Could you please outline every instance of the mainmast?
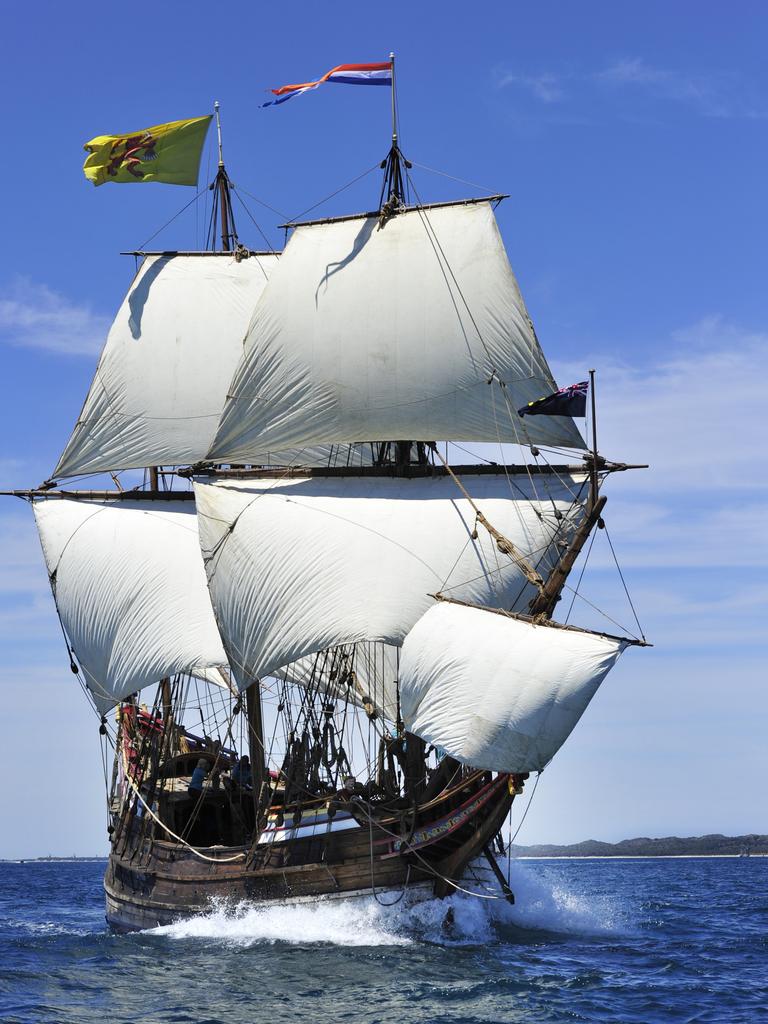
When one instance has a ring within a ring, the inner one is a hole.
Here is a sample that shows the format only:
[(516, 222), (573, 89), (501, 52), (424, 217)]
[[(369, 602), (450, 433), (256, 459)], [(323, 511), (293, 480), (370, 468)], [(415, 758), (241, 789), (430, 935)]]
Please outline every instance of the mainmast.
[(237, 234), (235, 228), (231, 199), (231, 183), (224, 164), (220, 112), (220, 103), (215, 100), (214, 107), (216, 120), (218, 152), (218, 168), (216, 177), (210, 187), (214, 194), (213, 227), (211, 234), (211, 245), (215, 249), (215, 239), (217, 220), (217, 208), (220, 227), (221, 250), (226, 252), (234, 250), (237, 239)]
[(245, 691), (248, 734), (249, 757), (251, 768), (251, 780), (254, 809), (254, 826), (257, 833), (259, 828), (259, 816), (262, 804), (261, 798), (263, 785), (267, 778), (266, 755), (264, 744), (263, 718), (260, 681), (256, 679)]
[[(392, 130), (390, 151), (381, 166), (385, 173), (380, 200), (381, 217), (380, 226), (384, 226), (386, 222), (405, 202), (406, 191), (404, 170), (411, 166), (400, 150), (398, 136), (395, 53), (391, 51), (391, 112)], [(416, 798), (426, 783), (425, 743), (419, 738), (403, 729), (402, 722), (398, 721), (397, 727), (405, 742), (405, 786), (407, 794)], [(391, 456), (397, 475), (408, 475), (412, 461), (413, 440), (396, 440), (379, 446), (379, 462), (386, 462)], [(417, 463), (424, 466), (427, 462), (426, 446), (421, 442), (417, 447)]]
[[(405, 159), (399, 147), (397, 109), (395, 52), (390, 52), (391, 70), (391, 149), (380, 167), (385, 171), (379, 205), (381, 212), (380, 228), (385, 226), (387, 220), (405, 203), (405, 182), (404, 169), (410, 168), (411, 164)], [(377, 463), (382, 464), (392, 462), (398, 472), (407, 475), (412, 459), (412, 440), (397, 440), (392, 442), (381, 442), (378, 451)], [(418, 446), (416, 462), (421, 465), (427, 465), (426, 449), (423, 444)]]
[(404, 157), (399, 147), (398, 134), (395, 67), (395, 55), (392, 51), (390, 55), (391, 67), (391, 111), (392, 125), (391, 148), (381, 167), (385, 172), (379, 206), (382, 212), (382, 223), (405, 202), (405, 183), (404, 168), (408, 169), (412, 166)]
[[(173, 717), (173, 711), (172, 690), (170, 677), (163, 677), (160, 682), (162, 697), (162, 708), (163, 720), (167, 728)], [(158, 493), (160, 489), (159, 482), (161, 466), (149, 466), (149, 485), (151, 493)]]

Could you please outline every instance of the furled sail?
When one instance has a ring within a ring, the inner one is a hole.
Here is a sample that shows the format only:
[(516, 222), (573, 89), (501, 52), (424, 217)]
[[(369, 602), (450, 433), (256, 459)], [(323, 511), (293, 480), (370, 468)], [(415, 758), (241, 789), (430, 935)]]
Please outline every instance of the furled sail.
[(432, 607), (414, 627), (402, 647), (400, 669), (401, 708), (406, 728), (460, 761), (475, 767), (508, 772), (529, 772), (543, 769), (565, 741), (628, 642), (585, 631), (539, 625), (480, 608), (442, 602)]
[(321, 444), (393, 439), (528, 442), (583, 448), (583, 441), (572, 420), (566, 417), (519, 418), (515, 410), (555, 389), (552, 375), (534, 333), (520, 291), (508, 261), (490, 202), (406, 210), (380, 227), (377, 215), (297, 226), (257, 306), (209, 458), (217, 461), (254, 462), (267, 451)]
[(111, 503), (63, 499), (46, 499), (33, 503), (36, 521), (58, 611), (75, 656), (98, 707), (103, 711), (129, 694), (181, 671), (226, 686), (227, 662), (210, 604), (200, 550), (193, 501), (119, 501)]
[(59, 477), (150, 466), (188, 464), (203, 459), (212, 440), (255, 305), (279, 256), (258, 254), (237, 261), (232, 254), (191, 254), (154, 255), (146, 257), (112, 325), (83, 409), (53, 475)]
[[(232, 670), (241, 687), (311, 653), (334, 646), (368, 640), (398, 645), (432, 602), (429, 594), (442, 590), (454, 597), (494, 606), (524, 609), (535, 592), (513, 560), (501, 553), (482, 527), (475, 536), (474, 510), (450, 478), (333, 477), (273, 478), (240, 482), (195, 483), (200, 536), (213, 606)], [(582, 514), (582, 506), (573, 504), (585, 477), (538, 480), (517, 479), (513, 491), (504, 474), (463, 476), (463, 482), (488, 520), (545, 574), (557, 559), (559, 540), (567, 540)]]

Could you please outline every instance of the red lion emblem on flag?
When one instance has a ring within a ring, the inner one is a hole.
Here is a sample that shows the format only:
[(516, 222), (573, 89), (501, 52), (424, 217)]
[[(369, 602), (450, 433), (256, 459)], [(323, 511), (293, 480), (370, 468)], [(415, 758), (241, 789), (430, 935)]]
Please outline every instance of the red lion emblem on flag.
[(123, 166), (132, 176), (140, 179), (144, 177), (144, 173), (140, 168), (140, 164), (157, 159), (156, 146), (158, 141), (148, 132), (139, 135), (117, 140), (112, 144), (110, 160), (107, 167), (107, 175), (115, 177)]

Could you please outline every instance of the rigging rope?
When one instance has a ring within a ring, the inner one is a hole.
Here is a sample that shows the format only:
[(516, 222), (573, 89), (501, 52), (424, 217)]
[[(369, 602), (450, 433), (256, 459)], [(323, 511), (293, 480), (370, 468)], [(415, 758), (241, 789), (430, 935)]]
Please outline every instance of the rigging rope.
[(272, 212), (284, 220), (290, 220), (289, 216), (271, 206), (248, 191), (244, 188), (232, 185), (232, 189), (243, 193), (253, 200)]
[(377, 163), (361, 173), (350, 181), (302, 212), (290, 218), (288, 222), (289, 224), (297, 221), (305, 216), (326, 202), (340, 194), (366, 176), (379, 168), (381, 164)]
[(590, 601), (582, 594), (578, 593), (565, 582), (562, 588), (571, 591), (574, 595), (587, 604), (595, 611), (613, 624), (619, 629), (629, 634), (635, 640), (640, 642), (638, 637), (627, 627), (615, 620), (596, 605)]
[(501, 194), (499, 191), (455, 176), (445, 172), (414, 161), (411, 162), (413, 166), (444, 177), (462, 184), (468, 185), (481, 191), (486, 194), (490, 194), (497, 196)]
[(373, 820), (371, 815), (367, 814), (369, 826), (369, 854), (370, 866), (371, 888), (372, 893), (377, 903), (384, 907), (391, 907), (400, 903), (404, 896), (408, 886), (412, 866), (408, 863), (405, 879), (400, 893), (396, 899), (390, 903), (382, 901), (376, 890), (375, 881), (373, 846)]
[(175, 833), (163, 823), (144, 799), (129, 774), (126, 774), (126, 780), (147, 812), (158, 825), (168, 834), (183, 845), (192, 853), (199, 858), (208, 862), (219, 863), (227, 863), (245, 859), (246, 853), (242, 852), (234, 856), (225, 858), (219, 857), (210, 857), (202, 853), (188, 843), (180, 836)]
[[(493, 359), (485, 340), (447, 258), (427, 214), (420, 196), (415, 187), (406, 169), (406, 177), (412, 188), (418, 204), (416, 208), (436, 255), (438, 255), (438, 262), (442, 269), (443, 263), (448, 271), (465, 309), (488, 359), (489, 367), (492, 377), (496, 375)], [(451, 297), (455, 305), (452, 292)]]
[[(498, 381), (507, 410), (509, 420), (515, 433), (516, 442), (519, 446), (528, 445), (536, 458), (537, 450), (533, 445), (528, 434), (525, 423), (518, 423), (519, 418), (515, 410), (511, 408), (506, 382), (499, 377), (494, 366), (490, 351), (437, 236), (417, 191), (406, 171), (407, 179), (412, 186), (419, 205), (417, 209), (444, 276), (447, 269), (475, 330), (488, 358), (491, 373), (488, 384)], [(536, 483), (527, 462), (523, 462), (534, 499), (540, 502)], [(492, 402), (495, 426), (500, 449), (502, 445), (495, 398), (495, 389), (492, 389)], [(558, 511), (548, 489), (548, 482), (545, 476), (541, 482), (550, 499), (557, 519), (559, 519)], [(530, 581), (541, 589), (544, 581), (535, 579), (521, 566)], [(530, 317), (526, 315), (534, 342), (539, 343)], [(449, 292), (461, 326), (462, 322), (450, 285)], [(531, 375), (533, 375), (534, 345), (530, 345)], [(504, 460), (504, 471), (511, 491), (512, 486)], [(561, 532), (561, 526), (556, 526), (552, 540)], [(522, 432), (524, 440), (520, 441), (520, 432)]]
[(464, 486), (439, 451), (437, 445), (433, 443), (431, 447), (443, 464), (447, 472), (457, 485), (475, 513), (477, 520), (495, 540), (499, 550), (510, 556), (529, 581), (541, 591), (543, 587), (543, 580), (511, 541), (498, 531), (485, 517)]
[(533, 789), (527, 803), (525, 810), (513, 836), (511, 833), (507, 849), (507, 884), (510, 885), (512, 850), (512, 846), (520, 831), (525, 820), (535, 795), (542, 772), (538, 771), (536, 777)]
[(642, 640), (645, 641), (645, 636), (640, 623), (626, 583), (607, 529), (604, 525), (605, 534), (626, 595)]
[(173, 216), (147, 239), (137, 247), (137, 251), (141, 251), (153, 240), (172, 223), (194, 203), (203, 195), (207, 192), (209, 187), (207, 185), (202, 189)]
[(235, 195), (251, 221), (266, 244), (269, 252), (275, 255), (279, 255), (279, 252), (274, 247), (256, 220), (240, 195), (238, 190), (233, 184), (230, 189)]
[(536, 777), (534, 786), (523, 814), (515, 832), (510, 838), (510, 848), (520, 831), (533, 801), (539, 781), (541, 777), (542, 771), (538, 771)]
[[(418, 859), (426, 870), (439, 879), (458, 891), (477, 898), (493, 900), (506, 900), (506, 896), (502, 895), (477, 893), (462, 887), (455, 881), (443, 875), (427, 861), (414, 849), (409, 849), (408, 853)], [(360, 800), (355, 806), (364, 811), (370, 823), (373, 819), (370, 811), (365, 808), (370, 808), (369, 802)], [(403, 837), (386, 828), (378, 821), (377, 827), (391, 837), (399, 841)]]
[(598, 532), (595, 529), (592, 534), (585, 558), (583, 563), (575, 589), (573, 591), (573, 595), (566, 615), (564, 621), (567, 625), (575, 602), (589, 560), (594, 542)]

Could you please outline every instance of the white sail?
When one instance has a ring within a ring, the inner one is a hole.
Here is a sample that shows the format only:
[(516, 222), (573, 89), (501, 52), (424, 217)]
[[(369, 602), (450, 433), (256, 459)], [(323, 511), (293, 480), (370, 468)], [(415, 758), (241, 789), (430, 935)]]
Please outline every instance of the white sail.
[(103, 711), (131, 693), (181, 671), (227, 686), (227, 662), (210, 604), (200, 549), (193, 501), (103, 503), (64, 499), (45, 499), (32, 505), (59, 614), (77, 661), (98, 707)]
[(503, 772), (526, 772), (542, 770), (566, 740), (605, 677), (627, 644), (623, 641), (588, 632), (534, 624), (482, 609), (443, 602), (432, 607), (412, 629), (402, 647), (400, 669), (401, 708), (406, 728), (465, 764)]
[(394, 439), (527, 442), (583, 448), (583, 440), (568, 417), (518, 417), (516, 409), (555, 390), (556, 385), (532, 328), (489, 202), (403, 212), (379, 228), (377, 216), (298, 226), (255, 311), (244, 350), (209, 457), (217, 461), (258, 462), (265, 451), (319, 444)]
[[(482, 526), (474, 539), (475, 513), (450, 478), (275, 477), (244, 482), (195, 483), (200, 536), (213, 606), (232, 669), (241, 687), (311, 653), (336, 645), (368, 640), (398, 645), (433, 601), (429, 594), (439, 591), (473, 602), (525, 610), (535, 591), (509, 557), (501, 553)], [(567, 539), (583, 512), (571, 504), (585, 478), (514, 480), (514, 491), (504, 475), (463, 476), (463, 482), (488, 520), (507, 537), (545, 574), (557, 558), (556, 540)]]
[(53, 475), (57, 478), (89, 473), (161, 465), (189, 464), (204, 458), (212, 440), (255, 305), (278, 259), (277, 255), (255, 255), (237, 262), (232, 254), (154, 255), (145, 259), (112, 325), (83, 409)]

